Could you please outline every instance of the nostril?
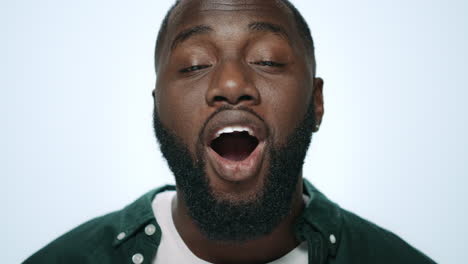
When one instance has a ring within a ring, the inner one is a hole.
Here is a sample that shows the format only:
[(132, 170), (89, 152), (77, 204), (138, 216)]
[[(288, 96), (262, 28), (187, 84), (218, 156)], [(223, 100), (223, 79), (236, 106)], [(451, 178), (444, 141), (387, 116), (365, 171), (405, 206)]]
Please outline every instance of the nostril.
[(249, 95), (243, 95), (238, 99), (239, 103), (241, 101), (248, 101), (253, 100), (253, 97)]
[(229, 99), (223, 96), (217, 96), (213, 97), (213, 102), (229, 102), (233, 104), (236, 104), (245, 101), (253, 101), (254, 99), (254, 97), (249, 95), (243, 95), (239, 97), (238, 96), (237, 100), (230, 102), (232, 101), (228, 100)]
[(218, 102), (227, 101), (227, 99), (225, 97), (221, 96), (215, 96), (213, 99), (214, 102)]

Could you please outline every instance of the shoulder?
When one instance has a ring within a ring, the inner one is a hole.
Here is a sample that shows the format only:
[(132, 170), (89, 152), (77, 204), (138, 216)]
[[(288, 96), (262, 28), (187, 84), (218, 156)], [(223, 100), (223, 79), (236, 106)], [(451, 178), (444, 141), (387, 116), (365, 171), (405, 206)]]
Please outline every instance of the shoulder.
[(87, 259), (94, 258), (95, 253), (98, 252), (109, 251), (112, 246), (112, 241), (115, 237), (118, 231), (117, 229), (121, 211), (117, 211), (100, 217), (95, 218), (77, 227), (56, 239), (30, 257), (24, 262), (25, 264), (46, 263), (68, 263), (72, 264), (77, 263), (88, 263)]
[(418, 250), (393, 233), (347, 210), (343, 209), (338, 205), (330, 200), (305, 179), (304, 182), (304, 191), (312, 198), (305, 210), (303, 219), (318, 231), (324, 239), (328, 254), (330, 258), (330, 263), (345, 263), (374, 264), (372, 263), (386, 264), (395, 263), (412, 264), (416, 263), (421, 264), (429, 264), (436, 263)]
[(360, 217), (353, 213), (340, 208), (342, 220), (341, 239), (340, 246), (343, 250), (352, 252), (351, 257), (358, 263), (419, 263), (423, 264), (428, 263), (436, 263), (428, 257), (392, 232), (380, 227), (373, 223)]
[[(110, 213), (100, 217), (95, 218), (77, 227), (58, 238), (40, 250), (23, 262), (25, 264), (38, 264), (45, 263), (49, 264), (60, 263), (74, 264), (97, 263), (120, 263), (124, 254), (129, 254), (130, 250), (135, 244), (135, 236), (141, 233), (141, 229), (150, 222), (154, 223), (159, 231), (151, 205), (153, 199), (159, 193), (168, 190), (175, 190), (175, 186), (167, 185), (148, 192), (121, 210)], [(161, 236), (156, 236), (157, 240)]]

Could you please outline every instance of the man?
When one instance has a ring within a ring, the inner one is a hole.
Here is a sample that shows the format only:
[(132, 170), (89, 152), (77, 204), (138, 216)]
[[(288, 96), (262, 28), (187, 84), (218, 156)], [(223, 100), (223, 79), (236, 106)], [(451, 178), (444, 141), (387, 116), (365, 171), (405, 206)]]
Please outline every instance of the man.
[(313, 43), (308, 26), (297, 10), (287, 0), (183, 0), (176, 3), (164, 20), (158, 37), (155, 54), (157, 81), (153, 95), (155, 100), (154, 127), (162, 152), (175, 176), (176, 186), (166, 186), (153, 190), (122, 210), (87, 222), (61, 237), (28, 259), (25, 263), (313, 263), (435, 263), (430, 259), (407, 244), (395, 235), (347, 211), (330, 201), (302, 177), (302, 166), (313, 132), (318, 132), (324, 111), (322, 91), (323, 80), (315, 77), (315, 61)]

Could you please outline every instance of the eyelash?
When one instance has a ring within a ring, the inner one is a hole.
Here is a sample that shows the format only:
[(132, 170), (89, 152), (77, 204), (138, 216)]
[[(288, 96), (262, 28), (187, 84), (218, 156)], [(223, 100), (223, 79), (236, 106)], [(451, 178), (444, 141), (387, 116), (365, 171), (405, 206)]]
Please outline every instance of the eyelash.
[(274, 67), (278, 67), (280, 68), (285, 66), (287, 64), (281, 63), (280, 63), (272, 61), (261, 61), (257, 62), (253, 62), (252, 64), (263, 66)]
[[(194, 65), (189, 67), (181, 69), (179, 72), (182, 73), (190, 73), (192, 72), (201, 70), (213, 66), (211, 65)], [(276, 67), (280, 68), (285, 66), (286, 64), (276, 62), (272, 61), (257, 61), (259, 62), (254, 62), (251, 64), (260, 65), (258, 66)]]
[(185, 68), (182, 69), (178, 72), (183, 73), (189, 73), (200, 70), (210, 67), (212, 65), (195, 65)]

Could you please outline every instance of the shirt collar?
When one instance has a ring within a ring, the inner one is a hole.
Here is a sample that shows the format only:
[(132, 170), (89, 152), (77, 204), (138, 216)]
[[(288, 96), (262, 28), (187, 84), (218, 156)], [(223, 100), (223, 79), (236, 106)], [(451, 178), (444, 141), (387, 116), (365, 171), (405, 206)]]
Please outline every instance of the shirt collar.
[(319, 232), (324, 240), (330, 255), (335, 256), (340, 242), (342, 221), (341, 212), (341, 208), (336, 204), (331, 201), (319, 191), (306, 179), (304, 179), (304, 193), (310, 196), (310, 199), (296, 226), (296, 232), (301, 239), (307, 239), (303, 236), (311, 235), (301, 230), (308, 227), (305, 226), (310, 226), (315, 231)]
[[(309, 232), (303, 231), (311, 227), (314, 231), (318, 231), (326, 241), (329, 254), (335, 256), (340, 241), (341, 229), (341, 215), (340, 208), (334, 203), (329, 200), (306, 179), (304, 179), (304, 193), (310, 197), (310, 199), (296, 226), (296, 233), (300, 240), (305, 240)], [(112, 246), (118, 246), (132, 236), (145, 225), (151, 221), (155, 221), (155, 217), (151, 204), (155, 196), (159, 193), (166, 191), (173, 191), (177, 189), (172, 185), (166, 185), (150, 191), (120, 211), (120, 219), (118, 227), (118, 234), (125, 234), (123, 238), (116, 235)]]
[(124, 234), (123, 238), (117, 235), (114, 239), (113, 246), (118, 246), (136, 233), (136, 231), (140, 229), (149, 222), (155, 219), (151, 204), (154, 198), (157, 194), (162, 192), (171, 190), (172, 191), (176, 190), (175, 186), (171, 185), (167, 185), (154, 189), (145, 194), (141, 197), (131, 204), (125, 207), (120, 213), (120, 218), (118, 230), (118, 234)]

